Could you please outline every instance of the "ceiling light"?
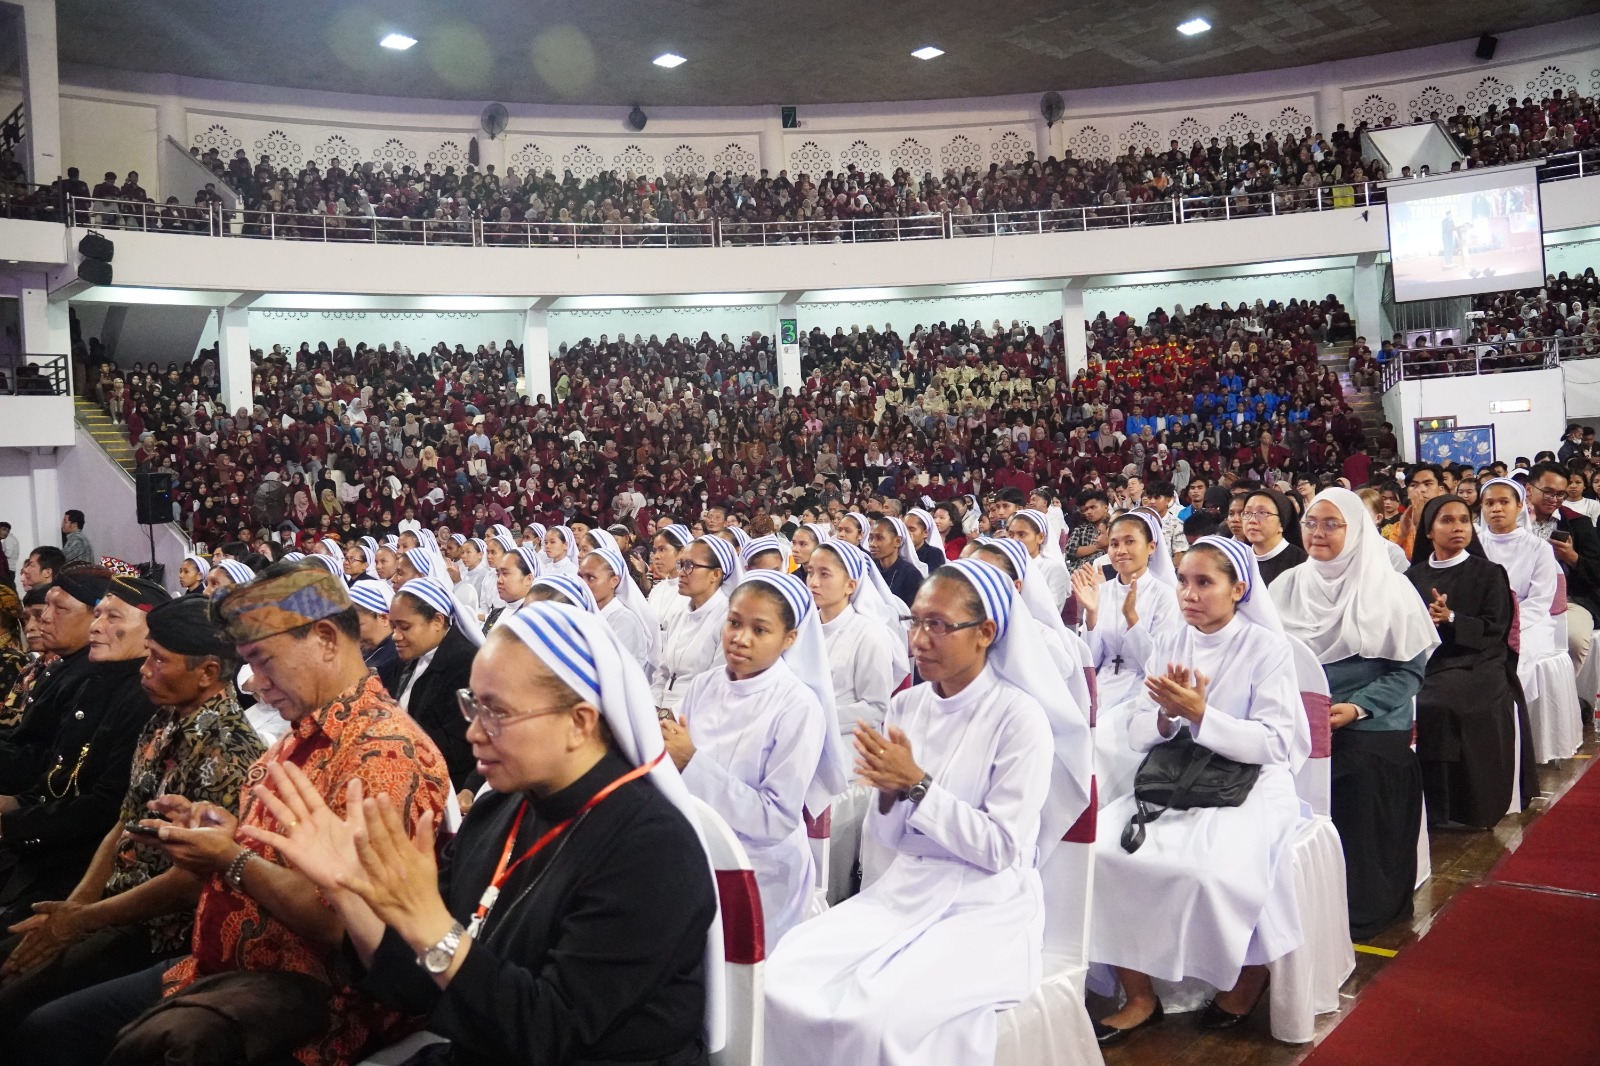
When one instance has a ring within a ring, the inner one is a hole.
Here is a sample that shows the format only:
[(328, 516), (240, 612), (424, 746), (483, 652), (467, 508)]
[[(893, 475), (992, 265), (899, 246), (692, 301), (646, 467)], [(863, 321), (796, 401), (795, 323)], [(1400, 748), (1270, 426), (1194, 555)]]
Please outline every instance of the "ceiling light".
[(938, 57), (944, 54), (943, 50), (930, 45), (918, 49), (910, 53), (915, 57), (924, 60), (930, 60)]
[(1177, 31), (1186, 36), (1193, 36), (1207, 31), (1212, 27), (1204, 18), (1196, 17), (1177, 26)]
[(407, 50), (414, 46), (417, 42), (415, 38), (397, 32), (386, 35), (379, 43), (381, 47), (399, 51)]
[(653, 60), (653, 64), (668, 69), (676, 68), (686, 62), (685, 58), (679, 55), (668, 52), (658, 56)]

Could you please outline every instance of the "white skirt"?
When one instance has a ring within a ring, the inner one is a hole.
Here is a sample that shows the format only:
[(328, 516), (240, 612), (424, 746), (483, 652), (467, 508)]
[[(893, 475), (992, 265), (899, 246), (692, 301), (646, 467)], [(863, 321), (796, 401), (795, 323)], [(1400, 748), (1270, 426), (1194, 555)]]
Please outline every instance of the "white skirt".
[(1030, 995), (1042, 977), (1043, 896), (1037, 870), (1013, 868), (992, 875), (958, 863), (899, 854), (880, 879), (860, 894), (791, 930), (768, 959), (765, 977), (765, 1060), (768, 1066), (812, 1066), (820, 1060), (856, 1065), (981, 1066), (994, 1061), (998, 1011), (1012, 1008)]
[(1238, 807), (1168, 811), (1147, 826), (1145, 843), (1131, 855), (1120, 846), (1121, 834), (1136, 810), (1131, 792), (1102, 809), (1095, 850), (1096, 874), (1089, 956), (1093, 962), (1129, 969), (1171, 982), (1194, 977), (1225, 991), (1237, 983), (1241, 966), (1269, 963), (1301, 945), (1302, 933), (1292, 874), (1292, 841), (1303, 812), (1287, 767), (1265, 766), (1244, 804)]

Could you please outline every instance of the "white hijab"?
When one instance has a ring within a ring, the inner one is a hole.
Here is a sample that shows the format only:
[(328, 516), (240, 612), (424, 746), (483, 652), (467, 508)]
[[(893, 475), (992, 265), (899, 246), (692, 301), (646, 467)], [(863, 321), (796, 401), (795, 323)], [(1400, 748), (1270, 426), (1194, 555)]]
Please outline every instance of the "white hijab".
[[(621, 644), (609, 625), (597, 616), (573, 607), (538, 601), (517, 612), (502, 626), (536, 655), (545, 666), (577, 694), (599, 708), (623, 757), (635, 765), (653, 764), (648, 778), (701, 836), (693, 801), (671, 759), (663, 757), (665, 747), (650, 685), (638, 663)], [(716, 1050), (726, 1045), (726, 1000), (723, 934), (720, 908), (708, 928), (705, 953), (707, 1049)]]
[(907, 517), (916, 516), (927, 531), (926, 544), (943, 553), (945, 548), (944, 539), (937, 526), (931, 513), (922, 507), (913, 507), (907, 513)]
[(1317, 494), (1306, 511), (1323, 500), (1336, 506), (1347, 526), (1343, 550), (1331, 561), (1313, 559), (1284, 573), (1269, 589), (1286, 632), (1306, 643), (1324, 665), (1352, 657), (1407, 662), (1439, 645), (1436, 628), (1411, 582), (1392, 568), (1384, 542), (1360, 497), (1346, 488), (1328, 488)]
[(1177, 587), (1177, 577), (1170, 550), (1166, 544), (1163, 533), (1161, 521), (1151, 513), (1142, 509), (1135, 509), (1113, 519), (1113, 523), (1129, 518), (1141, 520), (1149, 531), (1154, 549), (1147, 567), (1147, 575), (1172, 588)]

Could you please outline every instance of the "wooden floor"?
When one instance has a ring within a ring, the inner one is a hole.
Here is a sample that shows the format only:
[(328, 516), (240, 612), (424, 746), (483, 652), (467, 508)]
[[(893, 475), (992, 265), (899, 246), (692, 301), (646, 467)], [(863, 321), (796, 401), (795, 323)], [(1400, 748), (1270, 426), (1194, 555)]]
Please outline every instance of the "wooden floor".
[[(1527, 812), (1506, 818), (1490, 832), (1436, 832), (1430, 835), (1432, 876), (1416, 894), (1414, 917), (1365, 942), (1368, 947), (1399, 952), (1426, 932), (1437, 913), (1459, 890), (1481, 879), (1500, 857), (1519, 844), (1525, 830), (1557, 796), (1564, 792), (1600, 752), (1593, 729), (1576, 758), (1539, 767), (1541, 796)], [(1105, 1066), (1294, 1066), (1307, 1055), (1314, 1045), (1285, 1045), (1272, 1039), (1264, 1005), (1241, 1027), (1221, 1033), (1203, 1033), (1195, 1024), (1198, 1014), (1180, 1014), (1104, 1052)], [(1355, 971), (1341, 991), (1346, 1008), (1318, 1018), (1318, 1042), (1339, 1023), (1370, 981), (1392, 958), (1357, 949)], [(1092, 1019), (1112, 1011), (1115, 1005), (1091, 993), (1087, 1008)]]

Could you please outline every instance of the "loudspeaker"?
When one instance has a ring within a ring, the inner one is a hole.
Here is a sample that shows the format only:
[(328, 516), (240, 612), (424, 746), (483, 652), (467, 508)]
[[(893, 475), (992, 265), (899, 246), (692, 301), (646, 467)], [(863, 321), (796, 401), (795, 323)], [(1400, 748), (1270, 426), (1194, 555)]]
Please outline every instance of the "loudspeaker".
[(136, 519), (138, 524), (147, 525), (164, 524), (172, 521), (171, 494), (173, 475), (165, 472), (140, 472), (135, 475), (136, 489)]
[(1479, 38), (1474, 57), (1480, 60), (1491, 60), (1495, 54), (1498, 42), (1497, 37), (1485, 34)]
[(646, 113), (637, 105), (632, 108), (626, 119), (629, 128), (635, 131), (642, 131), (646, 126), (648, 119)]
[(113, 272), (110, 264), (114, 254), (114, 243), (95, 232), (90, 232), (81, 239), (78, 249), (83, 258), (77, 269), (77, 277), (96, 286), (106, 286), (112, 283)]

